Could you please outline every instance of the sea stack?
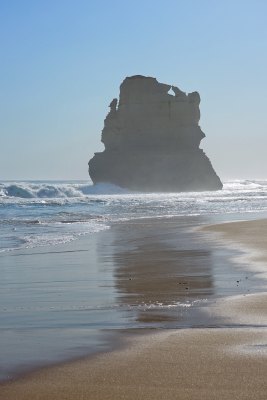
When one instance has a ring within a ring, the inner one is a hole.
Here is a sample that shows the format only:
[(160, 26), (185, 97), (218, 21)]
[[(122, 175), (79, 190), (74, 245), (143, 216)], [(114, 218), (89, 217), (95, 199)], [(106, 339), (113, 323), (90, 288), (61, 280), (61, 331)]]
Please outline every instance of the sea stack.
[(115, 97), (110, 104), (110, 110), (105, 120), (101, 139), (105, 146), (105, 151), (96, 154), (89, 162), (89, 173), (93, 183), (108, 182), (130, 190), (148, 192), (170, 192), (218, 190), (222, 188), (222, 184), (215, 172), (208, 158), (199, 146), (201, 141), (205, 136), (199, 125), (200, 115), (200, 96), (198, 92), (186, 93), (172, 85), (160, 83), (155, 78), (138, 75), (125, 78), (120, 87), (119, 102)]

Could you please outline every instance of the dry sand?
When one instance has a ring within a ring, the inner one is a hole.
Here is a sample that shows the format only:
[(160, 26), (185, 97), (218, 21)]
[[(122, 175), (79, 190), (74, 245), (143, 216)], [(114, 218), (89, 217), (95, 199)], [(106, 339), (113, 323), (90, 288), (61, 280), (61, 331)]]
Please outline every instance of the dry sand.
[[(237, 328), (218, 328), (171, 330), (139, 337), (128, 335), (125, 348), (85, 360), (77, 361), (54, 367), (46, 368), (13, 382), (0, 385), (0, 400), (29, 400), (33, 399), (74, 400), (93, 399), (91, 400), (122, 399), (207, 399), (267, 399), (267, 324), (267, 294), (257, 294), (237, 297), (218, 302), (216, 311), (241, 326)], [(222, 232), (227, 238), (241, 243), (261, 252), (260, 260), (263, 264), (267, 259), (267, 253), (264, 246), (267, 230), (267, 220), (249, 222), (231, 223), (210, 227), (208, 231)]]

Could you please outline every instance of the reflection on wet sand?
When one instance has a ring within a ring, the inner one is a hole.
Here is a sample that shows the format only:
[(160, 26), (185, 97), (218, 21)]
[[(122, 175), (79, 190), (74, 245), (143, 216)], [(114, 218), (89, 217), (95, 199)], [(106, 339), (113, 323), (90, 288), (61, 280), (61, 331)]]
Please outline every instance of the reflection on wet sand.
[[(119, 302), (123, 305), (127, 305), (136, 311), (136, 320), (140, 322), (147, 322), (176, 321), (184, 317), (181, 311), (190, 305), (194, 300), (206, 298), (213, 293), (213, 283), (211, 263), (211, 251), (207, 249), (199, 249), (189, 237), (193, 235), (178, 225), (163, 224), (159, 220), (144, 222), (136, 222), (127, 225), (122, 224), (114, 229), (113, 246), (113, 256), (115, 283), (118, 294)], [(160, 230), (160, 235), (156, 232)]]

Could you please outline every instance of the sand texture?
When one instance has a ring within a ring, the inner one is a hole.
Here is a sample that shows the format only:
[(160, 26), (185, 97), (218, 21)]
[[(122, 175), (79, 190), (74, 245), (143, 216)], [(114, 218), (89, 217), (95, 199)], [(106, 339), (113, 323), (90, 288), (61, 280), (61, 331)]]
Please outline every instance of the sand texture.
[(265, 263), (267, 262), (267, 219), (261, 219), (259, 220), (249, 221), (231, 222), (227, 223), (208, 226), (201, 230), (220, 235), (218, 237), (223, 239), (230, 244), (239, 245), (241, 249), (249, 253), (249, 258), (254, 261), (261, 261)]
[[(123, 339), (125, 346), (118, 350), (86, 359), (44, 369), (12, 382), (1, 384), (0, 400), (37, 400), (58, 399), (63, 400), (152, 399), (201, 399), (206, 400), (223, 399), (267, 399), (267, 294), (263, 294), (243, 295), (218, 301), (214, 308), (206, 312), (218, 313), (234, 327), (226, 328), (206, 328), (171, 330), (139, 336), (133, 335), (130, 331)], [(230, 240), (260, 251), (261, 263), (265, 261), (267, 255), (264, 246), (264, 236), (267, 232), (267, 220), (248, 222), (232, 223), (208, 227), (209, 231), (221, 232)]]
[(0, 398), (4, 400), (18, 399), (23, 400), (36, 399), (73, 400), (90, 399), (94, 400), (121, 399), (266, 399), (267, 385), (267, 360), (258, 349), (267, 338), (267, 329), (198, 329), (188, 331), (184, 330), (166, 333), (133, 340), (128, 350), (123, 350), (100, 356), (93, 360), (74, 362), (63, 366), (47, 369), (11, 384), (2, 385)]

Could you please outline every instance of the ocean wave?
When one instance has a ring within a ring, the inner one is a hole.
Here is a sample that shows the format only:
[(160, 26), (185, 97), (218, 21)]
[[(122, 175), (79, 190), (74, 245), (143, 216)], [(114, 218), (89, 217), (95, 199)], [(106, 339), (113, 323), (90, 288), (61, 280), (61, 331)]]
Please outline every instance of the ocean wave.
[(29, 182), (16, 182), (8, 183), (0, 183), (0, 197), (5, 198), (37, 199), (49, 199), (72, 198), (79, 198), (90, 195), (109, 194), (129, 193), (127, 190), (113, 184), (103, 183), (94, 185), (89, 183), (47, 183), (43, 182), (39, 183)]
[[(9, 233), (6, 237), (0, 236), (0, 253), (11, 252), (9, 251), (19, 250), (24, 248), (29, 249), (37, 247), (50, 246), (55, 246), (71, 242), (77, 239), (82, 236), (90, 234), (99, 232), (110, 228), (108, 224), (99, 223), (96, 221), (92, 221), (92, 223), (86, 225), (84, 229), (79, 231), (74, 230), (74, 231), (51, 230), (46, 231), (40, 230), (42, 231), (36, 230), (31, 233), (27, 233), (27, 231), (21, 231), (18, 223), (16, 224), (17, 228), (13, 231), (13, 235)], [(53, 224), (47, 225), (50, 229)]]
[(37, 225), (45, 223), (40, 220), (36, 219), (18, 219), (12, 218), (10, 219), (0, 219), (0, 225), (9, 225), (13, 226), (14, 224), (19, 225), (26, 226), (33, 225)]
[(234, 181), (230, 181), (224, 182), (223, 186), (223, 190), (226, 191), (248, 191), (260, 189), (267, 189), (267, 181), (253, 180), (232, 180)]
[[(94, 185), (89, 182), (6, 182), (0, 184), (0, 198), (5, 199), (11, 198), (26, 199), (41, 199), (57, 200), (66, 199), (80, 199), (81, 201), (91, 196), (106, 195), (124, 195), (130, 194), (138, 196), (139, 193), (134, 193), (115, 185), (108, 183), (101, 183)], [(224, 182), (223, 191), (213, 192), (213, 197), (218, 197), (235, 192), (259, 192), (267, 190), (267, 181), (247, 180), (235, 180)], [(185, 193), (180, 193), (181, 200), (189, 195), (189, 192)], [(202, 197), (206, 194), (211, 192), (202, 192)], [(100, 199), (94, 199), (94, 201), (103, 201)], [(199, 193), (194, 193), (198, 196), (199, 196)]]
[(215, 192), (157, 193), (133, 193), (110, 184), (103, 184), (93, 185), (86, 181), (66, 182), (0, 182), (0, 249), (34, 247), (46, 245), (54, 245), (77, 239), (81, 234), (94, 233), (109, 226), (112, 222), (130, 220), (138, 218), (156, 218), (182, 216), (192, 216), (267, 211), (267, 181), (238, 180), (225, 182), (223, 190)]
[(2, 228), (6, 227), (10, 227), (13, 231), (25, 227), (36, 227), (37, 229), (43, 227), (48, 227), (51, 229), (62, 224), (67, 224), (72, 225), (82, 224), (86, 226), (92, 226), (92, 224), (104, 224), (108, 222), (108, 219), (104, 216), (95, 214), (77, 213), (60, 212), (53, 215), (48, 216), (46, 215), (42, 216), (38, 219), (32, 218), (34, 219), (20, 217), (20, 218), (0, 218), (0, 225)]

